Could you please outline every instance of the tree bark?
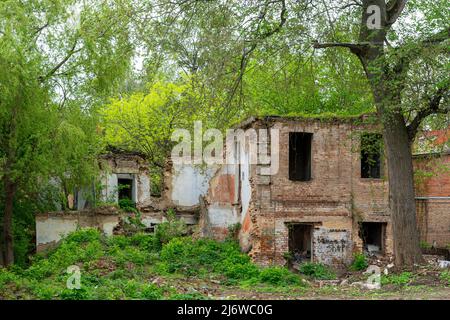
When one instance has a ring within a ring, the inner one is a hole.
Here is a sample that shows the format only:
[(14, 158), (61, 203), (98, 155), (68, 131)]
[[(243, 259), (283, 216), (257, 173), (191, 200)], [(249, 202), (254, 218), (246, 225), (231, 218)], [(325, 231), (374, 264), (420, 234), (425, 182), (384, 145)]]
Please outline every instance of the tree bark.
[(13, 224), (12, 220), (13, 216), (13, 206), (15, 194), (17, 189), (15, 183), (11, 181), (8, 177), (4, 177), (5, 203), (4, 213), (3, 220), (3, 242), (4, 246), (3, 255), (3, 261), (5, 266), (13, 265), (14, 261), (14, 257)]
[[(421, 262), (422, 258), (419, 242), (419, 233), (417, 228), (411, 141), (401, 107), (401, 93), (403, 86), (398, 85), (398, 72), (390, 68), (384, 49), (384, 42), (388, 29), (401, 13), (405, 4), (404, 0), (394, 0), (387, 9), (384, 0), (364, 0), (359, 41), (365, 45), (360, 52), (356, 52), (363, 66), (373, 93), (379, 119), (383, 126), (383, 134), (386, 150), (389, 186), (389, 206), (391, 217), (393, 236), (395, 262), (397, 266), (410, 265)], [(369, 12), (368, 7), (374, 5), (380, 8), (381, 27), (377, 29), (368, 27)]]
[(422, 258), (419, 241), (419, 234), (416, 221), (416, 211), (415, 196), (413, 174), (413, 166), (411, 152), (411, 147), (407, 129), (402, 113), (392, 113), (383, 123), (384, 137), (388, 167), (389, 187), (389, 202), (391, 215), (395, 261), (396, 265), (400, 266), (405, 265), (411, 265), (422, 262)]

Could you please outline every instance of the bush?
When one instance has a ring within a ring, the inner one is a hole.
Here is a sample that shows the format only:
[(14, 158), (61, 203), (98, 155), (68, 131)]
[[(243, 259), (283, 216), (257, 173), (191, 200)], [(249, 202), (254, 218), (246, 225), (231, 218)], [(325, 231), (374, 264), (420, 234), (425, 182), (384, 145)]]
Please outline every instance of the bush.
[(287, 268), (281, 267), (270, 267), (262, 270), (260, 274), (259, 279), (261, 282), (270, 284), (275, 285), (297, 285), (301, 284), (301, 278), (297, 275), (290, 272)]
[(135, 204), (132, 200), (127, 198), (123, 198), (118, 201), (118, 204), (121, 209), (126, 212), (135, 213), (137, 213), (137, 208), (136, 210)]
[(189, 275), (197, 275), (209, 273), (215, 273), (226, 276), (229, 279), (240, 280), (259, 276), (259, 270), (250, 260), (248, 256), (240, 252), (238, 244), (232, 241), (219, 242), (207, 239), (192, 240), (191, 238), (174, 238), (161, 249), (160, 257), (164, 271), (171, 273), (177, 272)]
[(367, 269), (368, 265), (368, 263), (365, 255), (363, 254), (357, 253), (354, 255), (354, 259), (351, 266), (350, 267), (351, 270), (356, 271), (361, 271)]
[(100, 241), (101, 239), (101, 234), (98, 229), (92, 228), (83, 228), (71, 233), (64, 239), (66, 243), (78, 243), (76, 244), (88, 243), (94, 241)]
[(300, 266), (300, 272), (305, 275), (309, 276), (316, 279), (328, 280), (335, 279), (336, 277), (335, 273), (329, 269), (329, 268), (324, 265), (320, 263), (305, 263)]
[(141, 292), (141, 298), (148, 300), (157, 300), (163, 298), (163, 294), (161, 289), (155, 285), (153, 284), (149, 284), (144, 286)]
[(167, 221), (157, 225), (155, 231), (155, 241), (159, 249), (165, 244), (171, 241), (172, 239), (184, 236), (187, 234), (187, 227), (183, 219), (176, 219), (175, 213), (171, 208), (167, 213)]
[(141, 249), (150, 251), (154, 251), (158, 250), (158, 245), (157, 240), (155, 236), (151, 234), (139, 233), (138, 233), (129, 238), (129, 243), (134, 246), (138, 247)]

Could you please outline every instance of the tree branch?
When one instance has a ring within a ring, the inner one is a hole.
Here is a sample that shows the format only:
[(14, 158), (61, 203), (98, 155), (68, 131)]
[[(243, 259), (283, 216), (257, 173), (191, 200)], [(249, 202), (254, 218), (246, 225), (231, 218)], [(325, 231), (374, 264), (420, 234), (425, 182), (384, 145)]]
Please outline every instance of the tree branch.
[(408, 0), (391, 0), (387, 3), (386, 8), (387, 12), (385, 13), (387, 14), (386, 21), (386, 25), (389, 26), (395, 23), (403, 11), (406, 4)]
[(44, 76), (41, 76), (39, 80), (42, 82), (48, 79), (49, 78), (59, 70), (74, 54), (82, 50), (80, 49), (82, 48), (76, 49), (75, 49), (78, 42), (78, 38), (74, 43), (70, 50), (68, 52), (66, 56), (54, 67)]
[(368, 46), (367, 44), (344, 43), (343, 43), (319, 43), (317, 42), (312, 45), (316, 49), (320, 49), (334, 47), (341, 47), (350, 49), (351, 52), (359, 56), (360, 55), (365, 51)]
[(450, 110), (442, 109), (441, 110), (440, 105), (441, 101), (445, 95), (449, 93), (449, 85), (438, 89), (433, 97), (429, 101), (427, 108), (423, 109), (418, 112), (416, 116), (407, 127), (409, 138), (411, 142), (414, 138), (420, 125), (425, 118), (430, 115), (435, 114), (440, 114), (438, 113), (444, 114), (448, 113)]

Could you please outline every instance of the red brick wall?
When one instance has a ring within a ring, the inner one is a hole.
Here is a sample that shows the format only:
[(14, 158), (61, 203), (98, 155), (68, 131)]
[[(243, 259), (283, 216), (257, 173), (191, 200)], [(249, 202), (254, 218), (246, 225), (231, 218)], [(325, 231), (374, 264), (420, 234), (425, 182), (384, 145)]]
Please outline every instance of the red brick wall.
[[(256, 209), (252, 211), (252, 230), (251, 235), (252, 249), (249, 253), (257, 263), (264, 265), (285, 263), (283, 256), (288, 250), (288, 223), (314, 223), (313, 239), (320, 239), (313, 249), (316, 261), (335, 264), (351, 262), (353, 250), (361, 250), (362, 242), (359, 238), (357, 221), (370, 221), (389, 222), (388, 209), (388, 184), (385, 179), (361, 179), (360, 167), (359, 132), (363, 130), (373, 131), (371, 127), (356, 126), (347, 121), (325, 121), (313, 120), (295, 121), (281, 119), (273, 122), (273, 128), (280, 129), (279, 168), (278, 174), (261, 179), (258, 168), (254, 173), (255, 193), (252, 199)], [(313, 132), (312, 147), (312, 178), (310, 182), (289, 181), (289, 132)], [(389, 224), (387, 232), (386, 253), (392, 253), (392, 238)], [(335, 243), (342, 244), (337, 247)]]
[(450, 245), (450, 154), (445, 154), (440, 156), (415, 156), (414, 158), (416, 189), (416, 197), (417, 217), (421, 240), (431, 244), (434, 242), (440, 247), (444, 247)]
[(414, 165), (416, 172), (415, 176), (416, 184), (416, 196), (429, 196), (450, 197), (450, 154), (435, 157), (419, 156), (414, 158)]

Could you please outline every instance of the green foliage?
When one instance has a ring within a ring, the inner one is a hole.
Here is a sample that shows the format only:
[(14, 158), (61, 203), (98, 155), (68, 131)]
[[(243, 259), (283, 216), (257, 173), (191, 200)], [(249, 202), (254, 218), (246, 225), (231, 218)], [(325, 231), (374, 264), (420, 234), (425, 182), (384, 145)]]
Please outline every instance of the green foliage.
[(259, 279), (262, 283), (267, 283), (267, 284), (284, 286), (289, 285), (298, 285), (302, 284), (301, 279), (298, 275), (291, 273), (287, 268), (281, 267), (269, 267), (262, 270), (260, 274)]
[[(130, 236), (113, 236), (105, 239), (98, 230), (89, 228), (75, 231), (62, 240), (59, 246), (52, 250), (35, 256), (30, 267), (23, 269), (17, 266), (9, 269), (0, 269), (0, 298), (11, 297), (20, 291), (22, 297), (37, 299), (65, 299), (70, 300), (93, 299), (161, 299), (165, 297), (172, 299), (207, 299), (201, 293), (178, 293), (172, 288), (167, 288), (150, 282), (157, 276), (177, 277), (174, 273), (189, 276), (220, 279), (226, 285), (231, 284), (248, 283), (252, 285), (263, 284), (273, 286), (303, 286), (300, 276), (292, 273), (287, 268), (275, 267), (260, 269), (251, 262), (249, 257), (241, 252), (238, 244), (234, 241), (218, 242), (210, 239), (174, 238), (164, 245), (160, 252), (155, 236), (141, 233)], [(78, 265), (81, 271), (81, 289), (70, 290), (66, 286), (66, 282), (70, 276), (67, 272), (67, 266)]]
[(450, 286), (450, 271), (442, 271), (440, 274), (440, 279), (445, 282), (446, 282), (447, 285)]
[(311, 277), (316, 279), (329, 280), (334, 279), (336, 278), (336, 274), (326, 266), (320, 263), (305, 263), (300, 266), (299, 272), (303, 274)]
[(425, 241), (421, 240), (420, 243), (420, 247), (423, 249), (431, 249), (432, 245)]
[(124, 211), (127, 212), (131, 212), (136, 213), (137, 211), (136, 207), (135, 209), (135, 204), (131, 199), (123, 198), (125, 199), (120, 199), (118, 202), (119, 207)]
[(230, 225), (228, 228), (228, 239), (231, 240), (237, 240), (238, 235), (241, 228), (241, 224), (239, 223), (235, 223), (237, 224)]
[(359, 271), (366, 270), (368, 266), (368, 262), (366, 257), (365, 255), (360, 253), (355, 253), (353, 261), (350, 267), (350, 270), (357, 271)]
[(65, 288), (59, 295), (59, 297), (63, 300), (86, 300), (90, 298), (89, 296), (89, 292), (84, 288), (76, 289), (71, 289)]
[(414, 275), (410, 272), (403, 272), (399, 274), (395, 274), (383, 275), (381, 277), (381, 283), (382, 285), (391, 284), (402, 286), (406, 285), (412, 281), (414, 277)]
[(177, 219), (175, 213), (174, 209), (169, 209), (166, 214), (167, 221), (162, 223), (158, 224), (155, 229), (155, 235), (156, 241), (159, 245), (160, 248), (171, 240), (175, 238), (183, 236), (187, 234), (187, 227), (185, 222), (181, 219)]

